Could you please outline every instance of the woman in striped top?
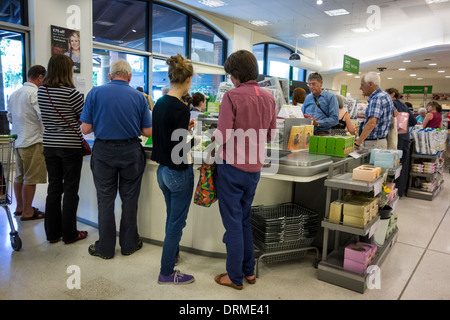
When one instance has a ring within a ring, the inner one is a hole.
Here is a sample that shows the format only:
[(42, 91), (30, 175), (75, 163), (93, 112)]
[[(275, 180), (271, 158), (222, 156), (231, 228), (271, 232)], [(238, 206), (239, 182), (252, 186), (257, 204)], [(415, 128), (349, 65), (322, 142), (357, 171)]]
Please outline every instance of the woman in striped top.
[(79, 200), (78, 193), (83, 157), (81, 140), (78, 134), (81, 134), (79, 120), (84, 103), (82, 95), (76, 90), (72, 80), (73, 70), (73, 62), (69, 57), (61, 54), (56, 54), (51, 57), (48, 64), (47, 73), (43, 81), (43, 85), (38, 89), (38, 101), (42, 117), (44, 128), (43, 146), (48, 174), (48, 184), (45, 213), (45, 228), (47, 239), (50, 243), (58, 242), (61, 238), (67, 244), (87, 237), (87, 231), (77, 231), (76, 216)]

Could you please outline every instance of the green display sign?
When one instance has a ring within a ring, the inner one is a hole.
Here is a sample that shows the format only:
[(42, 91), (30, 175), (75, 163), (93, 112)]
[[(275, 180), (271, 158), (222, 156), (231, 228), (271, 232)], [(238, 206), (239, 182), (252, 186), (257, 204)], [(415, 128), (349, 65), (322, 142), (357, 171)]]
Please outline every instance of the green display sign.
[(347, 93), (347, 89), (348, 89), (347, 85), (341, 85), (341, 87), (340, 94), (345, 97), (346, 97)]
[(432, 86), (404, 86), (403, 91), (404, 94), (432, 94)]
[(359, 60), (346, 55), (344, 55), (343, 66), (343, 71), (349, 72), (355, 74), (359, 74), (360, 61)]

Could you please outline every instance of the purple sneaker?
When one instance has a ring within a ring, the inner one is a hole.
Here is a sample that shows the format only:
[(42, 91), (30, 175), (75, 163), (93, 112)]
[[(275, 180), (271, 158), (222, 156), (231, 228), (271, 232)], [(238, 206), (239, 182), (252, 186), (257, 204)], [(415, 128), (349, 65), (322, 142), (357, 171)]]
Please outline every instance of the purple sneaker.
[(178, 270), (174, 270), (174, 271), (171, 275), (167, 276), (165, 276), (161, 274), (159, 274), (158, 281), (159, 284), (176, 284), (174, 285), (188, 284), (194, 282), (195, 278), (191, 275), (183, 274)]

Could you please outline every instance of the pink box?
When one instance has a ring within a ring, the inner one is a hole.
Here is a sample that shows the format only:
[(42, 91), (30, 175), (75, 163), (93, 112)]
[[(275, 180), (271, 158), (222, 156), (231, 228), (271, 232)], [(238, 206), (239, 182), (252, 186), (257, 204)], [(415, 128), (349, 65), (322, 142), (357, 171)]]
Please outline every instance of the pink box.
[(360, 246), (356, 244), (349, 244), (345, 249), (344, 255), (344, 259), (346, 259), (351, 260), (364, 265), (367, 267), (370, 261), (371, 253), (372, 249), (370, 247), (364, 246)]
[(365, 272), (367, 267), (365, 264), (359, 263), (355, 261), (348, 259), (344, 259), (344, 269), (354, 272), (362, 274), (366, 273)]
[(364, 246), (370, 248), (370, 261), (374, 258), (377, 251), (377, 246), (374, 244), (367, 243), (361, 242), (357, 242), (356, 245), (360, 246)]

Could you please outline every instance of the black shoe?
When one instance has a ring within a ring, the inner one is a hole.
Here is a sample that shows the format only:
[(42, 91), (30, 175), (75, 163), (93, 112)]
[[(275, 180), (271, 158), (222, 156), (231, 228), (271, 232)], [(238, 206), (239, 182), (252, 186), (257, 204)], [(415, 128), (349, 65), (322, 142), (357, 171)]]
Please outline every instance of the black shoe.
[(91, 244), (88, 249), (88, 251), (90, 255), (99, 257), (105, 259), (110, 259), (114, 257), (112, 256), (104, 256), (97, 252), (95, 248), (95, 244)]
[(143, 244), (143, 241), (140, 239), (139, 238), (137, 245), (135, 249), (129, 252), (122, 252), (122, 255), (126, 255), (127, 256), (132, 254), (138, 250), (142, 248)]

